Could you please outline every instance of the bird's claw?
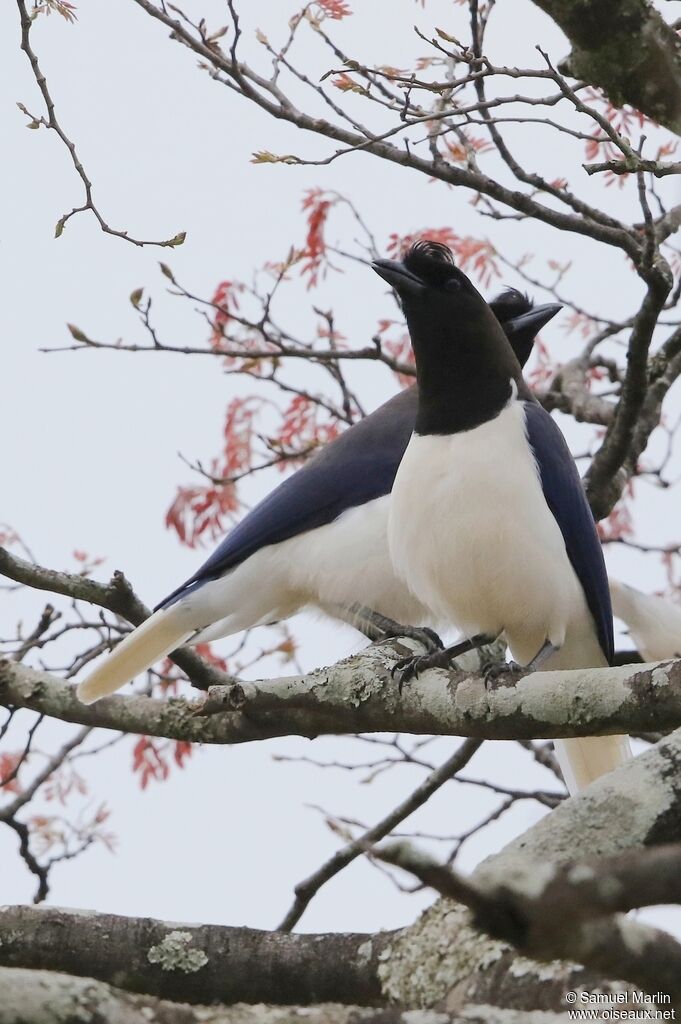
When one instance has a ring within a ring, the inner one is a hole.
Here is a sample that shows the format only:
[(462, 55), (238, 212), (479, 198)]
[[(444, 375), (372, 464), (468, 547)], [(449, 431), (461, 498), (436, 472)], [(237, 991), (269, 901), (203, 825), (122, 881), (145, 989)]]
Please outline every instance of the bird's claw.
[(391, 669), (391, 678), (397, 679), (399, 695), (401, 695), (404, 684), (414, 678), (418, 678), (419, 671), (419, 664), (421, 656), (411, 656), (400, 659)]
[(426, 654), (420, 655), (412, 655), (401, 659), (391, 668), (391, 675), (393, 679), (397, 678), (399, 692), (401, 695), (404, 684), (414, 678), (418, 678), (420, 672), (435, 667), (448, 668), (451, 663), (451, 653), (441, 646)]
[(482, 665), (482, 674), (486, 691), (492, 689), (496, 681), (505, 676), (512, 676), (517, 675), (523, 672), (523, 668), (515, 661), (495, 661)]
[(444, 649), (444, 645), (438, 634), (433, 630), (428, 627), (418, 627), (406, 626), (395, 623), (395, 625), (385, 632), (385, 637), (389, 639), (405, 638), (414, 640), (423, 646), (428, 655)]

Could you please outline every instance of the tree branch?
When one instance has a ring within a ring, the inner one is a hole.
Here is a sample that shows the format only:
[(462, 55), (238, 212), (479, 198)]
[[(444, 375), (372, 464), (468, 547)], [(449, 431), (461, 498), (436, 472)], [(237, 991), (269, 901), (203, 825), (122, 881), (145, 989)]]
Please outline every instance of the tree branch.
[(571, 0), (533, 0), (536, 4), (558, 24), (572, 44), (573, 50), (561, 67), (562, 72), (603, 89), (615, 106), (630, 105), (678, 134), (681, 130), (681, 45), (675, 32), (647, 0), (585, 0), (579, 4)]
[(126, 732), (196, 742), (231, 744), (287, 735), (314, 736), (378, 731), (479, 737), (483, 739), (523, 739), (659, 731), (678, 727), (681, 722), (681, 661), (614, 668), (533, 673), (522, 677), (503, 675), (490, 690), (481, 676), (456, 670), (429, 670), (399, 693), (390, 671), (398, 658), (420, 647), (414, 640), (393, 640), (374, 645), (332, 666), (303, 675), (239, 683), (210, 689), (207, 702), (116, 695), (86, 706), (76, 698), (75, 687), (52, 675), (7, 661), (0, 661), (0, 704), (31, 709), (64, 721)]
[[(414, 1024), (414, 1012), (396, 1006), (375, 1008), (351, 1004), (329, 1003), (293, 1008), (260, 1003), (252, 1005), (242, 1003), (229, 1006), (221, 1004), (191, 1006), (145, 996), (132, 995), (104, 983), (53, 972), (13, 968), (0, 968), (0, 1024), (62, 1024), (66, 1022), (101, 1021), (107, 1024), (289, 1024), (302, 1019), (307, 1024)], [(515, 1012), (491, 1006), (469, 1007), (464, 1017), (441, 1010), (418, 1013), (418, 1024), (528, 1024), (528, 1016), (522, 1011)], [(562, 1014), (538, 1011), (531, 1016), (532, 1024), (561, 1024), (565, 1019)]]
[[(553, 962), (549, 968), (526, 958), (518, 959), (504, 942), (483, 936), (473, 926), (469, 911), (445, 899), (428, 910), (412, 928), (379, 935), (291, 935), (213, 926), (168, 925), (161, 922), (55, 909), (7, 908), (0, 914), (0, 964), (10, 967), (46, 968), (112, 981), (125, 990), (188, 1001), (319, 1002), (326, 999), (377, 1004), (392, 1002), (411, 1007), (433, 1006), (447, 996), (447, 1010), (454, 1013), (475, 1002), (522, 1009), (536, 1008), (539, 991), (542, 1006), (561, 1006), (565, 988), (604, 988), (603, 977), (568, 963)], [(598, 881), (587, 873), (552, 867), (678, 840), (681, 833), (681, 729), (621, 769), (600, 779), (580, 795), (567, 801), (475, 871), (470, 881), (479, 893), (501, 895), (514, 906), (510, 892), (520, 893), (521, 905), (550, 893), (571, 905), (564, 888), (571, 885), (578, 898), (572, 912), (577, 921), (589, 921), (593, 910), (606, 912), (636, 904), (636, 892), (626, 884), (636, 871), (636, 857), (620, 857), (604, 866), (624, 888), (598, 889)], [(660, 850), (658, 859), (646, 853), (639, 875), (649, 900), (661, 899), (665, 882), (674, 872), (674, 852)], [(591, 949), (607, 957), (603, 934), (591, 929)], [(554, 920), (535, 925), (554, 933), (563, 919), (555, 912)], [(621, 933), (621, 942), (644, 935), (639, 927)], [(670, 892), (678, 894), (678, 871)], [(668, 983), (676, 993), (679, 974)]]
[[(627, 253), (636, 264), (639, 260), (640, 246), (633, 233), (623, 225), (613, 226), (601, 223), (586, 216), (565, 213), (537, 202), (532, 196), (504, 186), (492, 178), (476, 170), (465, 169), (440, 160), (425, 159), (414, 154), (412, 150), (390, 142), (380, 135), (367, 137), (340, 124), (336, 124), (298, 109), (273, 80), (265, 79), (243, 63), (235, 61), (219, 50), (210, 47), (194, 35), (178, 20), (149, 0), (133, 0), (148, 14), (171, 30), (172, 38), (188, 47), (215, 69), (215, 78), (277, 119), (286, 121), (302, 129), (338, 142), (347, 147), (347, 152), (363, 151), (401, 166), (408, 167), (452, 185), (469, 188), (504, 204), (519, 212), (556, 227), (614, 245)], [(419, 121), (427, 122), (437, 115), (424, 113)], [(404, 127), (404, 122), (389, 131), (390, 135)], [(294, 157), (294, 162), (305, 163)]]
[[(487, 859), (473, 872), (469, 882), (484, 893), (532, 885), (540, 893), (554, 877), (560, 877), (558, 866), (681, 841), (681, 730), (676, 731), (645, 753), (598, 780), (579, 795), (564, 802), (500, 852)], [(541, 1006), (561, 1006), (566, 989), (595, 987), (584, 970), (568, 962), (555, 962), (550, 968), (514, 954), (505, 943), (483, 936), (473, 925), (470, 913), (459, 904), (443, 899), (426, 911), (412, 928), (396, 934), (385, 954), (381, 977), (387, 995), (408, 1005), (432, 1006), (448, 995), (448, 1008), (456, 1010), (469, 1002), (493, 1002), (524, 1009), (535, 1009), (539, 990), (542, 994)], [(626, 906), (626, 894), (601, 894), (601, 908)], [(623, 878), (626, 874), (626, 862), (620, 863)], [(582, 880), (586, 892), (589, 879)]]
[(56, 116), (55, 107), (48, 85), (30, 41), (30, 34), (33, 22), (27, 11), (24, 0), (16, 0), (18, 6), (21, 26), (21, 49), (26, 53), (35, 79), (44, 101), (48, 117), (35, 117), (20, 103), (20, 108), (30, 119), (29, 127), (36, 128), (43, 126), (55, 132), (68, 151), (77, 174), (83, 184), (85, 196), (83, 205), (75, 208), (60, 218), (55, 228), (55, 237), (59, 237), (70, 218), (79, 212), (91, 211), (103, 232), (125, 240), (136, 246), (154, 245), (161, 247), (176, 247), (185, 241), (185, 232), (178, 233), (173, 238), (162, 241), (144, 241), (130, 236), (127, 231), (114, 229), (107, 224), (93, 200), (93, 186), (78, 155), (75, 144), (64, 132)]
[(296, 886), (294, 901), (277, 930), (289, 932), (297, 924), (310, 902), (323, 885), (365, 852), (367, 848), (386, 836), (417, 809), (425, 804), (435, 792), (467, 765), (480, 746), (481, 741), (469, 738), (447, 761), (434, 771), (404, 800), (383, 819), (356, 839), (346, 844), (310, 876)]
[[(11, 554), (6, 548), (0, 547), (0, 574), (23, 585), (90, 603), (108, 610), (136, 626), (148, 618), (151, 612), (136, 595), (127, 579), (121, 571), (116, 570), (108, 584), (104, 585), (80, 575), (52, 570), (27, 561)], [(231, 683), (231, 677), (210, 665), (194, 652), (185, 648), (170, 654), (172, 659), (186, 674), (196, 688), (205, 689), (212, 685)]]
[(371, 855), (402, 869), (447, 898), (461, 902), (473, 911), (473, 924), (497, 939), (510, 943), (520, 952), (541, 961), (568, 960), (578, 962), (615, 980), (624, 978), (650, 993), (662, 993), (674, 1008), (681, 1009), (681, 945), (666, 932), (626, 919), (621, 912), (652, 905), (681, 903), (681, 848), (678, 844), (648, 851), (628, 851), (618, 857), (565, 864), (555, 869), (551, 864), (535, 865), (524, 877), (518, 872), (510, 879), (500, 878), (484, 886), (474, 884), (404, 841), (375, 849)]
[(19, 906), (0, 908), (0, 966), (57, 971), (81, 977), (91, 977), (128, 991), (192, 1003), (235, 1002), (283, 1004), (332, 1001), (373, 1005), (383, 1001), (377, 975), (378, 960), (392, 933), (364, 934), (295, 935), (212, 925), (176, 925), (159, 921), (84, 911)]

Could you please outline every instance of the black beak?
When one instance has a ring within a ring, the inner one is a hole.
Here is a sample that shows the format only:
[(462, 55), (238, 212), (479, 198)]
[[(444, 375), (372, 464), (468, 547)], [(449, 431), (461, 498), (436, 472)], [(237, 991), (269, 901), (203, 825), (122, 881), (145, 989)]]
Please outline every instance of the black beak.
[(543, 304), (535, 307), (529, 311), (511, 319), (504, 324), (504, 330), (509, 338), (522, 334), (533, 337), (563, 308), (561, 304)]
[(425, 286), (417, 276), (407, 269), (403, 263), (393, 260), (382, 259), (374, 261), (371, 265), (373, 270), (401, 296), (404, 294), (419, 295), (424, 291)]

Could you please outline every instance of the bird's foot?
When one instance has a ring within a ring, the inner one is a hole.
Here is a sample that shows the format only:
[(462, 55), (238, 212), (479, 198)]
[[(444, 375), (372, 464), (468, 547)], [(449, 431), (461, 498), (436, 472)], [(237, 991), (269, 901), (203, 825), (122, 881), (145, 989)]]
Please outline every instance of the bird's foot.
[(505, 676), (518, 676), (522, 674), (527, 670), (514, 661), (495, 661), (482, 665), (482, 674), (486, 690), (494, 689), (495, 682)]
[(366, 606), (357, 603), (345, 609), (346, 615), (339, 616), (345, 621), (349, 621), (373, 642), (381, 642), (387, 639), (405, 638), (414, 640), (423, 646), (427, 654), (442, 649), (444, 645), (438, 634), (433, 630), (427, 627), (418, 627), (402, 624)]
[(385, 634), (386, 639), (398, 638), (402, 637), (413, 640), (421, 644), (425, 649), (427, 655), (440, 652), (444, 649), (444, 645), (438, 634), (433, 630), (428, 627), (413, 627), (395, 623)]
[(401, 695), (404, 684), (414, 678), (418, 678), (420, 673), (434, 667), (449, 668), (452, 660), (452, 653), (448, 650), (440, 647), (426, 654), (417, 656), (413, 655), (400, 659), (391, 670), (392, 677), (398, 681), (398, 690)]

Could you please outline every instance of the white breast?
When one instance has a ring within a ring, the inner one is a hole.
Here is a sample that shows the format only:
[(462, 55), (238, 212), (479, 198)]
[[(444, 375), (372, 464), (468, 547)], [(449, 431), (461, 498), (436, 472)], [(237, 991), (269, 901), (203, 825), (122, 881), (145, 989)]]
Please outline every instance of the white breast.
[(594, 630), (581, 586), (568, 559), (562, 535), (544, 499), (537, 467), (526, 437), (524, 409), (521, 402), (512, 402), (493, 420), (465, 433), (443, 436), (413, 436), (398, 471), (392, 494), (388, 530), (390, 553), (396, 570), (422, 602), (458, 627), (464, 635), (505, 633), (514, 656), (521, 664), (529, 661), (547, 640), (561, 647), (570, 627), (573, 640), (578, 634), (593, 639)]

